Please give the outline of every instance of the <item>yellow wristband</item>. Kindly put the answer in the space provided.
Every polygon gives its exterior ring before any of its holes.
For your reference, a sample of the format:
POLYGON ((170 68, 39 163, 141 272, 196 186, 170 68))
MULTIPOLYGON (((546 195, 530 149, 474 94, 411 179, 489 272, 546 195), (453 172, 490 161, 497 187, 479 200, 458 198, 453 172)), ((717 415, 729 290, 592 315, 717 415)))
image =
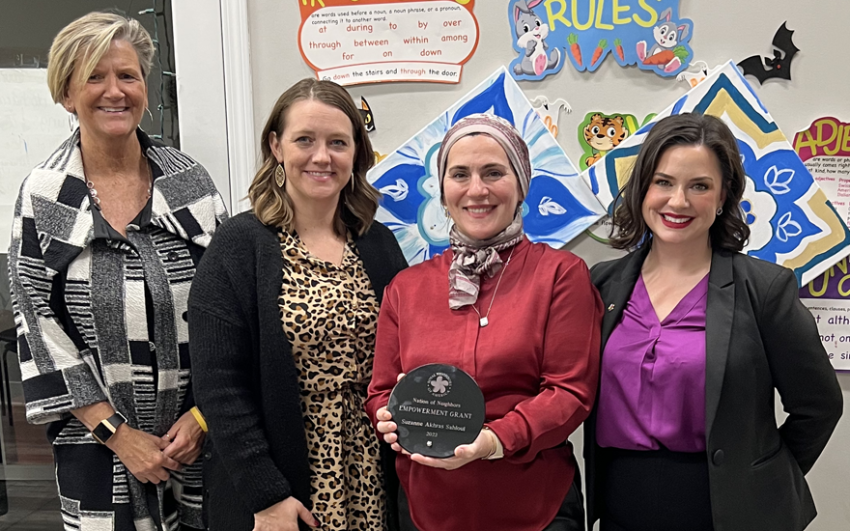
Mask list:
POLYGON ((190 411, 196 420, 204 433, 208 433, 208 427, 206 421, 204 417, 196 405, 190 409, 190 411))

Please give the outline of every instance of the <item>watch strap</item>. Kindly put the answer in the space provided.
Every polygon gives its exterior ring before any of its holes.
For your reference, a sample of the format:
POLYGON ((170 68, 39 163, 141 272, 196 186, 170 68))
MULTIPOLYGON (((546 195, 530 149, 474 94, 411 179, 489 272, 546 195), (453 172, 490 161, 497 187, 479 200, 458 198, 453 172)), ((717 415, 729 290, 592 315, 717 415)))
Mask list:
POLYGON ((93 436, 99 443, 104 444, 112 437, 120 425, 126 423, 126 419, 120 412, 115 412, 112 416, 100 422, 91 432, 93 436))

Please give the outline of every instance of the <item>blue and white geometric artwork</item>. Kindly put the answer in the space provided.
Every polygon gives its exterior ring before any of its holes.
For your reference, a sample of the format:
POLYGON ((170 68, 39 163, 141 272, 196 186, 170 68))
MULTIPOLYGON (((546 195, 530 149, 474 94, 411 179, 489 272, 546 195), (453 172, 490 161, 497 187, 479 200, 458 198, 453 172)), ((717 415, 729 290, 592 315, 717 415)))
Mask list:
POLYGON ((747 180, 741 207, 752 234, 744 250, 746 254, 790 268, 795 272, 800 285, 806 284, 850 253, 850 231, 735 64, 731 61, 717 70, 599 161, 583 173, 583 177, 609 211, 613 212, 615 196, 628 179, 638 153, 647 134, 658 120, 671 115, 693 112, 712 115, 722 119, 730 128, 737 139, 747 180))
POLYGON ((447 248, 450 223, 441 206, 439 180, 437 173, 437 156, 443 137, 450 127, 463 117, 482 112, 497 115, 511 122, 522 135, 529 147, 532 169, 530 188, 523 205, 523 221, 525 233, 531 241, 546 243, 557 248, 574 238, 605 214, 605 209, 587 185, 516 83, 503 67, 492 75, 374 167, 366 178, 384 195, 375 218, 393 231, 410 265, 429 259, 447 248))

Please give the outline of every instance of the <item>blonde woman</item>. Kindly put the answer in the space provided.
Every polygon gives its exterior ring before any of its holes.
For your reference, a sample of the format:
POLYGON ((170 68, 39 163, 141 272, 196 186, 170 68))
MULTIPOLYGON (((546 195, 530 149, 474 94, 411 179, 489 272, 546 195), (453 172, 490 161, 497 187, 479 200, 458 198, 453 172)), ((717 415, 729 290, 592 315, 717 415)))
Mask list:
POLYGON ((200 455, 205 429, 203 416, 194 405, 188 351, 187 298, 194 271, 217 225, 227 216, 223 203, 206 171, 183 153, 152 141, 138 126, 147 105, 147 79, 154 50, 151 38, 138 22, 114 14, 92 13, 71 23, 57 34, 50 51, 48 82, 54 100, 79 117, 79 129, 24 181, 17 201, 9 257, 14 309, 18 326, 18 346, 28 422, 48 425, 66 529, 131 531, 142 529, 202 528, 200 455))
POLYGON ((362 406, 371 374, 378 310, 385 285, 407 264, 391 231, 373 220, 380 195, 365 179, 375 159, 363 122, 347 91, 332 82, 305 79, 292 86, 277 100, 260 137, 264 162, 248 191, 253 210, 234 217, 220 227, 201 266, 190 296, 190 329, 192 336, 197 395, 210 427, 204 477, 209 494, 209 529, 213 531, 294 531, 308 524, 327 530, 377 530, 396 527, 389 519, 387 492, 396 493, 394 478, 393 452, 381 449, 362 406))

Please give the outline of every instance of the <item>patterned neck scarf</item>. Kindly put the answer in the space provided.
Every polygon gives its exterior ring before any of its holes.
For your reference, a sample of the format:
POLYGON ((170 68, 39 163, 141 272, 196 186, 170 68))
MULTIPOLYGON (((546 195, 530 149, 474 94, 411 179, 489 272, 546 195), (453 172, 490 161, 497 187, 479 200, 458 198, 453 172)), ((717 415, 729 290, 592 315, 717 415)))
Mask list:
MULTIPOLYGON (((450 242, 454 255, 449 271, 449 305, 451 309, 458 309, 466 305, 473 305, 477 300, 480 289, 481 276, 485 274, 491 279, 505 266, 498 252, 513 246, 522 241, 524 235, 521 208, 518 208, 512 223, 498 234, 486 240, 478 240, 467 237, 453 225, 450 232, 450 242)), ((485 134, 497 141, 504 150, 519 181, 522 199, 527 195, 531 176, 531 168, 528 150, 526 143, 510 123, 499 117, 487 114, 474 114, 457 122, 446 134, 438 154, 438 170, 440 177, 441 194, 449 151, 458 140, 471 134, 485 134)))
POLYGON ((477 240, 469 238, 461 233, 454 225, 450 230, 450 242, 453 253, 453 259, 449 269, 449 305, 451 309, 455 310, 467 305, 473 305, 477 300, 480 289, 481 275, 485 274, 490 278, 496 275, 504 265, 498 252, 516 245, 522 241, 524 235, 522 221, 521 209, 518 209, 514 219, 508 227, 494 237, 487 240, 477 240))

